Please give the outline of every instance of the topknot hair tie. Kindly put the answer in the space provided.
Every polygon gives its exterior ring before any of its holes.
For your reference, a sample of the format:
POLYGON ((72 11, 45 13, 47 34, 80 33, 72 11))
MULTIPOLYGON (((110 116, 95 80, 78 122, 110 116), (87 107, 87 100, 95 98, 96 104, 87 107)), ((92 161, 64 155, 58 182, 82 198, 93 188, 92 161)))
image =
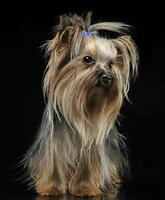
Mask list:
POLYGON ((85 37, 90 37, 88 36, 96 35, 96 32, 84 31, 82 31, 82 35, 85 37))

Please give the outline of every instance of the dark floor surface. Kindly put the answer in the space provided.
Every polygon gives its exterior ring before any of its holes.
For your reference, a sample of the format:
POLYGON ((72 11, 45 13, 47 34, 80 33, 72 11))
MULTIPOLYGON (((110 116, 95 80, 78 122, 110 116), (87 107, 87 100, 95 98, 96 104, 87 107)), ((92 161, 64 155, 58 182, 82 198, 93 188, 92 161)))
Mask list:
POLYGON ((91 200, 161 200, 165 199, 165 194, 164 183, 162 182, 156 182, 158 183, 154 183, 142 184, 144 183, 138 184, 133 184, 122 189, 121 192, 119 192, 117 196, 108 195, 108 194, 100 196, 94 197, 75 197, 70 195, 66 195, 55 197, 40 197, 35 194, 31 192, 16 191, 12 190, 11 191, 6 189, 7 190, 2 191, 0 199, 5 200, 81 200, 86 199, 91 200))

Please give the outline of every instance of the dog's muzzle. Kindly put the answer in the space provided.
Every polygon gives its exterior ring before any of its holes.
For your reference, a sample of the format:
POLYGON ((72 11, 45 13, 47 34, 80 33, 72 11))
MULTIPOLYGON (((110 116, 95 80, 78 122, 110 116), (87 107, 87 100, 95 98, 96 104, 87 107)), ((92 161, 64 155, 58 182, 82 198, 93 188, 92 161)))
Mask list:
POLYGON ((111 84, 112 78, 112 76, 105 74, 101 74, 99 78, 99 82, 101 86, 107 87, 111 84))

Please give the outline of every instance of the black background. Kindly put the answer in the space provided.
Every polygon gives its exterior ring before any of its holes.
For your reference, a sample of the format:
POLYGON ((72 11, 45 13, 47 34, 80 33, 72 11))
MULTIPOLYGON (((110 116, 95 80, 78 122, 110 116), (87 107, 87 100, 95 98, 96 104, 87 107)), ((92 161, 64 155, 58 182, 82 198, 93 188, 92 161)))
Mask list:
POLYGON ((46 1, 37 5, 24 3, 15 4, 10 3, 1 8, 1 24, 0 51, 1 59, 0 63, 1 67, 1 119, 2 117, 0 144, 0 188, 4 194, 9 193, 13 194, 20 193, 29 193, 26 190, 26 185, 22 183, 23 172, 22 167, 17 166, 19 161, 32 142, 40 123, 44 107, 41 85, 42 75, 46 64, 46 60, 43 53, 39 47, 46 40, 51 38, 52 27, 58 22, 58 15, 70 12, 80 14, 85 11, 93 10, 93 22, 102 21, 120 21, 128 23, 134 27, 131 34, 139 49, 140 56, 139 75, 136 82, 132 86, 129 95, 133 105, 125 103, 121 112, 125 116, 121 121, 122 126, 121 131, 128 139, 129 152, 132 174, 132 179, 129 184, 137 191, 146 191, 150 192, 159 188, 163 188, 165 179, 164 148, 164 135, 165 89, 165 80, 164 73, 165 64, 164 37, 165 33, 163 17, 163 6, 159 2, 153 3, 152 2, 144 4, 137 1, 130 2, 132 3, 107 1, 93 2, 78 1, 75 4, 70 2, 55 2, 50 3, 46 1))

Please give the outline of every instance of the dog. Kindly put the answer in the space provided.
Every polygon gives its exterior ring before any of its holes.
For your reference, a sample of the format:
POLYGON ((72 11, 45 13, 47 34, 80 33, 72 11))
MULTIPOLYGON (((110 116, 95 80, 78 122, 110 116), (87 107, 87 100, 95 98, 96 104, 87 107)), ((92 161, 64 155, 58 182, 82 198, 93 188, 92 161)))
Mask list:
POLYGON ((27 169, 28 177, 30 177, 30 185, 35 188, 36 192, 42 196, 47 195, 61 195, 67 193, 77 196, 95 196, 103 194, 107 192, 117 193, 121 185, 123 175, 128 166, 128 161, 123 136, 117 131, 116 124, 120 115, 120 111, 124 98, 128 99, 128 93, 131 79, 136 77, 138 69, 138 51, 135 43, 128 34, 129 25, 118 22, 103 22, 91 24, 91 14, 89 11, 85 16, 71 15, 64 15, 60 16, 59 25, 56 26, 54 35, 52 39, 46 42, 44 46, 48 61, 44 74, 43 87, 44 98, 46 103, 46 107, 43 116, 39 132, 35 141, 25 156, 24 162, 27 169), (117 37, 110 37, 111 33, 116 33, 117 37))

